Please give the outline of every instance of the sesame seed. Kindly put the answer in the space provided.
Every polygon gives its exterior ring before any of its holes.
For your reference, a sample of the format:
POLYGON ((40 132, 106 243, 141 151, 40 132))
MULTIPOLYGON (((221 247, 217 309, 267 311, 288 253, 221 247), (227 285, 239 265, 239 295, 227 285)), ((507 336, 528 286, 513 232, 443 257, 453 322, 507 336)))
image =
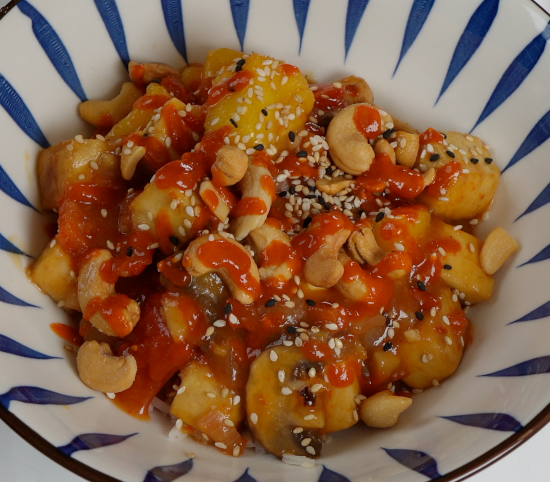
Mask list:
POLYGON ((236 316, 232 313, 229 316, 229 322, 233 324, 239 324, 239 322, 236 316))
POLYGON ((99 166, 98 166, 97 162, 93 161, 90 162, 90 167, 95 170, 99 170, 99 166))
POLYGON ((115 248, 114 244, 109 240, 107 240, 106 244, 109 249, 114 250, 115 248))
POLYGON ((438 387, 439 386, 439 382, 435 379, 432 380, 432 384, 434 387, 438 387))
POLYGON ((442 267, 446 270, 451 270, 452 268, 452 266, 448 264, 446 264, 442 267))
POLYGON ((271 350, 270 353, 270 359, 272 362, 276 362, 278 358, 277 353, 273 350, 271 350))
POLYGON ((312 439, 310 438, 305 438, 301 441, 301 445, 304 447, 308 446, 311 443, 312 439))
POLYGON ((235 406, 239 404, 241 399, 242 398, 238 395, 236 395, 233 399, 233 405, 235 406))
POLYGON ((256 424, 258 421, 258 415, 255 413, 251 413, 250 418, 250 419, 253 424, 256 424))
POLYGON ((145 231, 149 230, 150 229, 149 225, 148 225, 144 223, 138 225, 138 229, 145 231))
POLYGON ((191 217, 194 217, 194 212, 193 207, 189 206, 187 206, 185 210, 186 214, 191 217))
POLYGON ((449 345, 452 345, 453 343, 450 337, 446 336, 444 338, 445 342, 449 345))
POLYGON ((210 326, 206 331, 205 335, 208 336, 210 336, 214 333, 215 329, 213 326, 210 326))
POLYGON ((428 358, 426 354, 423 354, 422 357, 422 361, 423 363, 427 363, 429 362, 428 358))
POLYGON ((435 317, 437 312, 436 308, 434 307, 433 306, 430 310, 430 316, 435 317))
POLYGON ((453 230, 456 231, 457 231, 463 228, 463 226, 462 225, 458 225, 454 227, 453 230))
POLYGON ((184 393, 184 392, 186 388, 186 386, 183 386, 179 388, 176 393, 179 395, 183 393, 184 393))
POLYGON ((394 247, 399 251, 404 251, 405 249, 404 245, 400 243, 396 243, 398 242, 394 243, 394 247))
POLYGON ((447 197, 442 197, 444 196, 440 197, 437 199, 443 202, 448 202, 449 200, 449 198, 447 197))
POLYGON ((443 315, 442 318, 443 322, 447 325, 451 325, 450 324, 449 318, 445 315, 443 315))
POLYGON ((418 320, 421 321, 424 319, 424 315, 420 312, 416 311, 418 312, 415 312, 415 315, 418 320))
POLYGON ((286 387, 282 387, 281 389, 281 393, 284 395, 288 395, 292 394, 292 390, 290 388, 286 387))
POLYGON ((474 253, 475 252, 475 248, 473 244, 471 243, 469 243, 469 249, 471 253, 474 253))
POLYGON ((478 219, 473 219, 469 221, 469 224, 472 225, 476 225, 480 222, 479 221, 478 219))
POLYGON ((334 331, 338 329, 338 325, 335 323, 329 323, 325 325, 325 329, 326 328, 329 330, 334 331))
POLYGON ((116 397, 115 393, 113 393, 107 392, 106 395, 108 398, 112 400, 113 399, 116 397))
POLYGON ((238 445, 234 447, 233 450, 232 454, 234 457, 238 457, 240 453, 240 445, 239 447, 238 445))
POLYGON ((220 442, 216 442, 214 445, 218 448, 223 449, 227 449, 227 447, 224 443, 220 442))
POLYGON ((310 414, 303 417, 303 419, 307 421, 312 420, 316 418, 314 414, 310 414))
POLYGON ((442 247, 439 247, 437 248, 439 253, 443 256, 446 256, 446 252, 445 251, 442 247))
POLYGON ((165 141, 165 146, 168 148, 170 148, 172 141, 170 137, 166 137, 164 143, 165 141))

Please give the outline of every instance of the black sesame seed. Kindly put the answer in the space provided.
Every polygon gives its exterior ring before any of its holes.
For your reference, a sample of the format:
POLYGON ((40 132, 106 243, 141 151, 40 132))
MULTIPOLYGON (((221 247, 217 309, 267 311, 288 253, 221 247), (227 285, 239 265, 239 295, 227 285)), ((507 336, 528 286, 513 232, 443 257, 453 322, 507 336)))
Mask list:
POLYGON ((330 167, 326 168, 325 173, 327 175, 331 175, 333 171, 333 170, 332 166, 328 166, 330 167))
POLYGON ((299 158, 303 158, 307 157, 307 152, 305 150, 301 150, 297 152, 296 156, 299 158))
POLYGON ((169 239, 171 243, 175 246, 177 246, 179 243, 179 239, 175 236, 170 236, 169 239))
POLYGON ((224 308, 224 312, 226 315, 231 313, 232 309, 232 307, 231 303, 227 303, 224 308))
POLYGON ((267 117, 268 115, 268 113, 266 109, 265 108, 261 110, 262 114, 267 117))
POLYGON ((485 158, 485 162, 488 164, 491 164, 493 161, 493 159, 491 158, 485 158))
POLYGON ((287 332, 291 334, 296 334, 297 332, 297 328, 293 326, 287 326, 286 329, 287 332))
POLYGON ((418 280, 417 283, 418 288, 422 291, 425 291, 426 287, 424 283, 422 281, 418 280))
POLYGON ((446 270, 451 270, 452 268, 452 266, 448 264, 446 264, 442 267, 446 270))
POLYGON ((306 302, 308 306, 315 306, 316 304, 316 302, 315 301, 310 299, 306 299, 306 302))
POLYGON ((472 164, 477 164, 479 161, 480 160, 476 158, 472 158, 471 161, 472 164))
POLYGON ((418 320, 421 321, 424 319, 424 315, 420 312, 419 311, 415 312, 415 315, 418 320))
POLYGON ((383 345, 383 349, 384 351, 388 351, 393 347, 392 342, 387 342, 383 345))
POLYGON ((130 246, 129 246, 126 251, 126 253, 128 257, 132 256, 133 252, 133 248, 130 246))
POLYGON ((294 131, 290 131, 288 134, 289 140, 292 142, 296 141, 295 140, 295 135, 294 131))
POLYGON ((318 197, 314 194, 310 194, 306 196, 304 196, 308 199, 314 199, 318 197))
POLYGON ((289 188, 289 192, 292 196, 293 195, 296 193, 295 188, 294 186, 290 186, 289 188))
POLYGON ((258 151, 262 151, 264 149, 264 145, 262 144, 258 144, 253 147, 253 148, 258 151))
POLYGON ((242 67, 245 63, 245 59, 239 59, 241 60, 237 61, 235 71, 238 72, 242 70, 242 67))
POLYGON ((143 132, 142 137, 146 138, 144 137, 148 137, 148 133, 144 133, 143 132))
POLYGON ((272 307, 276 305, 276 300, 274 299, 270 299, 263 305, 268 308, 271 307, 272 307))
POLYGON ((392 133, 392 130, 391 129, 387 129, 383 134, 383 138, 386 139, 388 139, 392 133))
POLYGON ((452 151, 448 150, 446 152, 449 157, 454 158, 455 158, 455 154, 452 151))
POLYGON ((447 139, 447 135, 444 133, 439 133, 445 138, 443 139, 447 139))
POLYGON ((278 193, 278 196, 282 198, 283 198, 289 193, 286 191, 280 191, 282 192, 278 193))
POLYGON ((153 79, 152 78, 151 83, 155 83, 160 84, 161 82, 161 80, 159 79, 153 79))
POLYGON ((310 225, 312 221, 312 217, 310 216, 306 217, 303 222, 303 227, 306 228, 310 225))
POLYGON ((230 121, 232 125, 236 128, 238 127, 238 124, 234 121, 235 120, 231 118, 230 121))
POLYGON ((377 222, 378 222, 382 220, 384 218, 385 214, 382 212, 380 212, 376 215, 375 220, 377 222))
POLYGON ((436 153, 430 156, 430 161, 432 162, 436 162, 438 159, 439 161, 440 155, 436 153))

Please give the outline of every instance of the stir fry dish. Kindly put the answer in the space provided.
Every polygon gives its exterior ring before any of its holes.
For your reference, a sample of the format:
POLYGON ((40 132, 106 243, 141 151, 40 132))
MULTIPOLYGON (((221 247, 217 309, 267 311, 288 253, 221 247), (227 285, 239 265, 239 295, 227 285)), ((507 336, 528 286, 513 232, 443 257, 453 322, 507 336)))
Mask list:
POLYGON ((79 346, 75 364, 83 384, 104 393, 126 412, 146 420, 151 404, 162 404, 172 415, 176 430, 232 456, 240 456, 250 440, 275 456, 319 456, 328 435, 360 423, 379 429, 393 426, 418 392, 438 386, 456 370, 473 334, 466 316, 469 307, 491 298, 494 287, 493 275, 519 246, 502 228, 495 228, 483 242, 472 234, 475 225, 485 219, 500 177, 487 145, 472 135, 428 129, 420 132, 374 103, 373 93, 364 79, 352 76, 329 83, 313 83, 297 67, 264 55, 244 53, 223 48, 208 52, 204 65, 192 64, 179 71, 165 64, 129 62, 129 80, 111 101, 90 100, 80 104, 80 115, 96 129, 90 139, 79 135, 41 151, 37 159, 42 208, 58 214, 55 236, 29 270, 31 280, 74 318, 79 346))

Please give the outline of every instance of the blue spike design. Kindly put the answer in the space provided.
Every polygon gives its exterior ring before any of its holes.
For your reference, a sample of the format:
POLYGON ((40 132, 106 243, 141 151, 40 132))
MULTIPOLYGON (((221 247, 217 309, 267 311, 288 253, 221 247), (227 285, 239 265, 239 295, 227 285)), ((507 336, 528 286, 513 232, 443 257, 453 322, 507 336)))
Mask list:
POLYGON ((507 324, 514 324, 514 323, 530 321, 541 319, 548 317, 550 317, 550 300, 542 305, 533 310, 524 316, 512 322, 507 324))
POLYGON ((395 75, 402 60, 416 39, 424 25, 435 2, 435 0, 414 0, 409 16, 406 27, 400 54, 399 58, 392 76, 395 75))
POLYGON ((543 53, 550 35, 550 21, 542 33, 533 39, 520 53, 512 62, 500 79, 490 98, 484 108, 479 118, 472 129, 472 131, 495 110, 518 88, 536 65, 543 53))
POLYGON ((165 23, 171 39, 175 47, 187 64, 188 63, 184 30, 183 15, 181 0, 161 0, 162 7, 165 23))
POLYGON ((550 355, 537 358, 531 359, 513 366, 488 374, 480 375, 486 377, 507 377, 528 376, 540 374, 550 373, 550 355))
POLYGON ((247 468, 243 474, 237 479, 233 482, 257 482, 257 480, 253 477, 248 474, 249 468, 247 468))
POLYGON ((65 82, 82 102, 87 100, 87 99, 78 76, 68 52, 63 43, 55 31, 44 17, 30 4, 25 0, 21 0, 17 5, 23 14, 29 17, 32 22, 32 29, 38 41, 54 67, 65 82))
POLYGON ((12 354, 17 356, 35 359, 40 359, 44 360, 53 359, 60 359, 60 357, 54 357, 43 354, 25 346, 14 340, 10 338, 0 334, 0 352, 12 354))
POLYGON ((2 106, 14 121, 23 131, 28 136, 43 148, 49 147, 50 145, 27 106, 19 95, 9 82, 0 73, 0 106, 2 106))
POLYGON ((365 10, 370 0, 348 0, 348 4, 346 16, 345 37, 345 60, 347 58, 348 53, 365 10))
POLYGON ((499 4, 499 0, 483 0, 470 19, 458 42, 452 57, 444 82, 438 97, 436 104, 447 89, 477 50, 487 34, 497 14, 499 4))
POLYGON ((2 167, 0 165, 0 190, 16 201, 35 210, 35 211, 39 212, 25 197, 13 182, 2 167))
POLYGON ((318 480, 318 482, 350 482, 350 479, 340 474, 329 469, 325 466, 323 464, 323 470, 318 480))
POLYGON ((8 292, 1 287, 0 288, 0 302, 3 302, 9 304, 26 307, 30 307, 39 308, 38 306, 33 305, 21 300, 8 292))
POLYGON ((446 416, 440 417, 448 420, 464 425, 482 428, 492 430, 506 432, 517 432, 523 429, 523 425, 513 417, 505 413, 478 413, 474 414, 451 416, 446 416))
POLYGON ((541 251, 532 258, 521 265, 517 267, 520 267, 529 264, 530 264, 542 261, 550 258, 550 245, 548 245, 541 251))
POLYGON ((75 452, 85 450, 90 450, 108 446, 118 444, 135 435, 136 433, 121 436, 119 435, 115 435, 96 433, 87 433, 75 437, 69 444, 62 446, 56 448, 69 457, 75 452))
POLYGON ((517 217, 515 221, 519 220, 523 216, 532 212, 544 206, 550 202, 550 183, 544 189, 537 197, 521 215, 517 217))
POLYGON ((0 250, 3 250, 11 253, 20 255, 24 255, 28 257, 32 257, 31 256, 25 253, 14 245, 1 234, 0 235, 0 250))
POLYGON ((247 26, 249 7, 250 0, 230 0, 230 5, 234 24, 239 41, 241 50, 243 50, 244 46, 244 42, 247 26))
POLYGON ((401 464, 427 477, 431 480, 441 477, 438 471, 437 461, 426 453, 420 451, 405 449, 388 449, 381 447, 388 455, 401 464))
POLYGON ((19 387, 14 387, 4 394, 0 394, 0 404, 8 409, 11 402, 16 401, 24 403, 43 405, 69 405, 83 402, 94 397, 77 397, 65 395, 38 387, 26 386, 17 386, 19 387))
POLYGON ((550 137, 550 111, 548 111, 537 123, 529 133, 521 145, 507 165, 502 171, 503 173, 542 144, 550 137))
POLYGON ((188 473, 193 467, 193 459, 189 459, 180 463, 166 466, 158 466, 148 471, 143 482, 171 482, 188 473))
POLYGON ((129 56, 125 35, 124 28, 118 9, 117 5, 115 0, 93 0, 98 10, 107 30, 117 52, 126 69, 128 68, 129 56))
POLYGON ((309 8, 310 0, 293 0, 294 13, 299 33, 300 38, 299 49, 299 53, 301 52, 303 36, 309 8))

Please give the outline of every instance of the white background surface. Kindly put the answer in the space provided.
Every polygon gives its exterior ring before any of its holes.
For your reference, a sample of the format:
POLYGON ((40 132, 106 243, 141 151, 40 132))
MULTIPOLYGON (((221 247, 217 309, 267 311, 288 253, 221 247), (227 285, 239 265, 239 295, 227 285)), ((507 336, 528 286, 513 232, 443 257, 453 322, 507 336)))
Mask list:
MULTIPOLYGON (((83 482, 84 480, 61 467, 39 452, 21 438, 0 420, 0 481, 19 482, 83 482)), ((520 480, 536 482, 550 481, 550 459, 548 455, 548 447, 550 447, 550 425, 544 428, 528 441, 504 458, 468 480, 470 482, 516 482, 520 480)), ((537 0, 541 6, 550 12, 550 0, 537 0)), ((0 6, 7 4, 7 0, 0 0, 0 6)))

